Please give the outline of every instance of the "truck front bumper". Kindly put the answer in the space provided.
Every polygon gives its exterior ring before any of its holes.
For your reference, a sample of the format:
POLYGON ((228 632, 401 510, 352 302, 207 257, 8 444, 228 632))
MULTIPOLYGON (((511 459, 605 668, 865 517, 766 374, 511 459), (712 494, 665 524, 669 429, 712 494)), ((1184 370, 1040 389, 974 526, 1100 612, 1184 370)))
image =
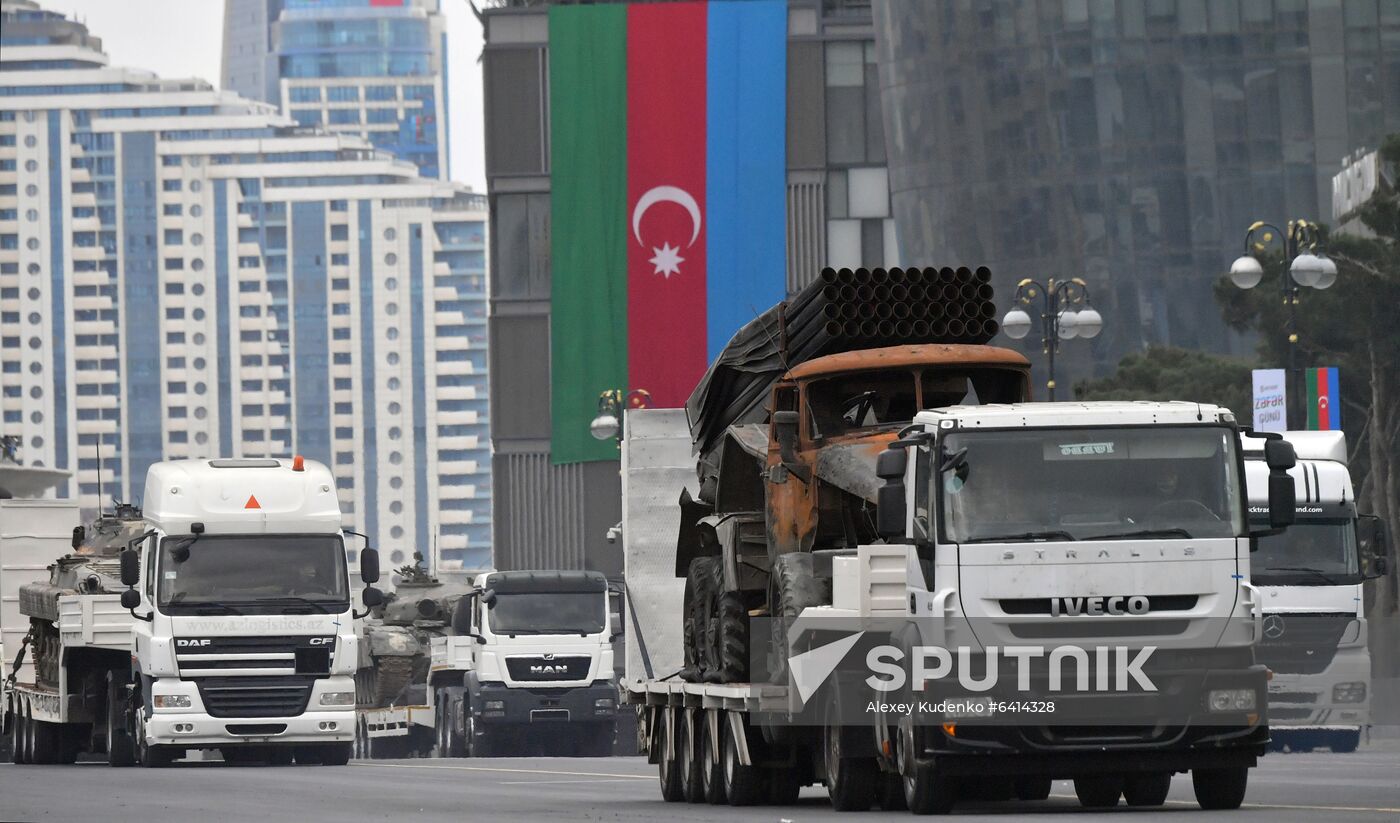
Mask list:
POLYGON ((472 701, 472 708, 478 723, 491 725, 512 724, 534 724, 596 722, 601 723, 615 722, 619 697, 617 687, 612 682, 604 680, 585 686, 569 688, 544 688, 510 687, 497 683, 481 683, 472 701))
POLYGON ((1271 727, 1276 731, 1299 730, 1358 730, 1372 723, 1369 700, 1371 669, 1368 651, 1363 647, 1341 648, 1323 672, 1307 674, 1275 671, 1269 685, 1269 714, 1271 727))
POLYGON ((353 708, 309 711, 294 717, 216 718, 203 713, 156 713, 145 722, 146 742, 150 745, 169 745, 193 748, 245 744, 256 745, 285 743, 293 744, 352 742, 354 738, 355 714, 353 708))

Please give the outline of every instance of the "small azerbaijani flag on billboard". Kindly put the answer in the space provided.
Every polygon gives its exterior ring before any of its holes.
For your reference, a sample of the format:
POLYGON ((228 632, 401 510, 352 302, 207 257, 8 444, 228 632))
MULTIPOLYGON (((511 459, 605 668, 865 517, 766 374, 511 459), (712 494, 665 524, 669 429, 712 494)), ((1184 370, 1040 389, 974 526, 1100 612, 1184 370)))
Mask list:
POLYGON ((1307 397, 1307 430, 1341 430, 1341 412, 1338 369, 1334 367, 1305 369, 1305 378, 1307 397))

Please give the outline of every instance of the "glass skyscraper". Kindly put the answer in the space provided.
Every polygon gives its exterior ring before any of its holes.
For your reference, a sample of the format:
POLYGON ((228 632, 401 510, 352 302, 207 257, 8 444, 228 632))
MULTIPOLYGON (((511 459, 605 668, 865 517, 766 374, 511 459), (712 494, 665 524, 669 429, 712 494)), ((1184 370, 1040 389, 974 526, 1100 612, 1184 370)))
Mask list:
POLYGON ((424 176, 446 179, 448 136, 445 30, 438 0, 228 0, 225 6, 223 87, 277 105, 301 125, 321 127, 335 133, 353 133, 415 165, 424 176))
POLYGON ((904 259, 989 264, 1003 305, 1020 278, 1086 278, 1106 324, 1100 338, 1063 345, 1061 385, 1075 376, 1109 372, 1123 355, 1152 343, 1245 354, 1250 344, 1227 331, 1212 297, 1212 285, 1243 247, 1245 229, 1254 221, 1330 220, 1331 180, 1348 154, 1400 129, 1400 4, 1389 0, 989 0, 973 3, 916 3, 876 0, 874 10, 894 212, 904 259))
POLYGON ((58 491, 91 511, 111 497, 135 501, 150 463, 173 458, 306 455, 332 467, 348 525, 369 534, 393 566, 420 550, 448 567, 482 568, 490 564, 491 494, 487 393, 485 197, 421 174, 411 165, 354 136, 299 126, 271 107, 193 80, 166 81, 144 71, 113 66, 84 27, 25 0, 0 0, 0 434, 21 437, 24 462, 72 470, 75 477, 58 491))

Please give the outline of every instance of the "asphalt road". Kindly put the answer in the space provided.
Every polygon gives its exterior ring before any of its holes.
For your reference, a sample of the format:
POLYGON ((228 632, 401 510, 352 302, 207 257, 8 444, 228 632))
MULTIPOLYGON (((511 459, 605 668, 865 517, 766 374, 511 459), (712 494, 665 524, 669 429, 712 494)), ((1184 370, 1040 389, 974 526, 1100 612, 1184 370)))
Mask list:
MULTIPOLYGON (((234 767, 216 763, 182 763, 166 770, 113 769, 99 763, 58 766, 0 766, 0 819, 8 821, 255 821, 259 823, 378 820, 461 820, 781 821, 851 820, 830 810, 821 787, 806 788, 799 803, 788 807, 735 808, 662 803, 653 768, 639 758, 580 759, 530 758, 526 759, 358 761, 347 767, 234 767)), ((1196 808, 1187 776, 1177 775, 1166 808, 1133 812, 1119 806, 1114 821, 1227 819, 1234 821, 1400 821, 1400 740, 1386 740, 1352 754, 1270 754, 1253 774, 1244 809, 1211 815, 1196 808)), ((954 813, 989 821, 1062 821, 1081 811, 1069 782, 1060 782, 1049 800, 1041 803, 967 803, 954 813)))

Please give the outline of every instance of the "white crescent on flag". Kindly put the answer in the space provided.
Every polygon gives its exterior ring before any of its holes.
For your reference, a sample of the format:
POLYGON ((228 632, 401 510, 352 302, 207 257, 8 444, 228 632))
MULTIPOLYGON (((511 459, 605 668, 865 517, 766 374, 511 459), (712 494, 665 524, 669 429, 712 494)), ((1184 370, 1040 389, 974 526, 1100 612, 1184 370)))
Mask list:
POLYGON ((692 222, 692 236, 687 246, 692 245, 698 237, 701 227, 702 218, 698 203, 689 193, 678 187, 667 185, 661 185, 653 188, 644 193, 637 201, 632 212, 632 226, 638 245, 644 245, 640 235, 640 224, 645 213, 651 206, 661 202, 674 202, 687 210, 692 222))

